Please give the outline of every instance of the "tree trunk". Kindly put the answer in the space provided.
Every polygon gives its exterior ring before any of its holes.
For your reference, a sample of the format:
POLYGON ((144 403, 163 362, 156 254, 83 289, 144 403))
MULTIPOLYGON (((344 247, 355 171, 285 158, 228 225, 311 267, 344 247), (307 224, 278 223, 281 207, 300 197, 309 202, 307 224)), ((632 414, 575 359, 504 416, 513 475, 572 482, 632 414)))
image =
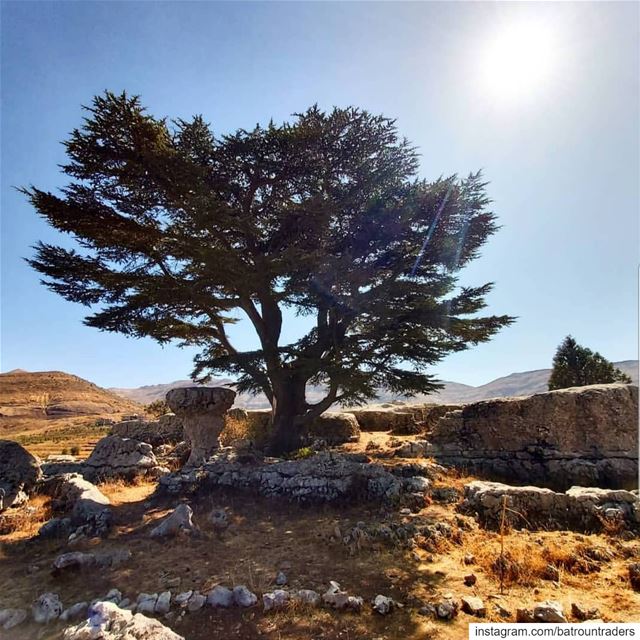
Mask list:
POLYGON ((306 410, 305 388, 306 382, 298 378, 290 377, 282 384, 278 386, 278 390, 274 390, 275 404, 272 414, 273 425, 269 444, 266 451, 272 455, 278 456, 300 448, 302 431, 300 419, 306 410))

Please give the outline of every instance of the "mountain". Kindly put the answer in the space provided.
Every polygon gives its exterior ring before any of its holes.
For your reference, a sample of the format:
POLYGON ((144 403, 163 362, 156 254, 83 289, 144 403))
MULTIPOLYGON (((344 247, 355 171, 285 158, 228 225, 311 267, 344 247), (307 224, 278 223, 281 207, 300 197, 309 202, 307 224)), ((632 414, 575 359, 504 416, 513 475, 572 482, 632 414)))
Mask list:
MULTIPOLYGON (((532 371, 513 373, 479 386, 472 386, 448 381, 444 382, 445 386, 440 392, 428 395, 419 395, 409 399, 413 402, 429 402, 442 404, 455 403, 465 403, 498 397, 529 395, 547 390, 547 383, 551 372, 550 368, 532 371)), ((169 389, 195 385, 191 380, 180 380, 171 383, 151 385, 135 388, 113 388, 108 391, 139 403, 145 404, 164 398, 169 389)), ((265 408, 269 405, 263 395, 251 396, 242 394, 236 404, 249 408, 265 408)), ((638 384, 638 360, 628 360, 614 363, 618 368, 631 377, 634 384, 638 384)), ((321 387, 310 387, 307 391, 308 399, 313 402, 319 400, 323 391, 321 387)), ((388 402, 404 399, 396 395, 381 392, 377 402, 388 402)), ((233 380, 226 378, 212 380, 207 386, 219 386, 231 384, 233 380)))
POLYGON ((137 403, 98 386, 77 376, 60 371, 32 372, 17 369, 0 375, 0 418, 44 418, 89 415, 120 414, 140 412, 141 408, 137 403))

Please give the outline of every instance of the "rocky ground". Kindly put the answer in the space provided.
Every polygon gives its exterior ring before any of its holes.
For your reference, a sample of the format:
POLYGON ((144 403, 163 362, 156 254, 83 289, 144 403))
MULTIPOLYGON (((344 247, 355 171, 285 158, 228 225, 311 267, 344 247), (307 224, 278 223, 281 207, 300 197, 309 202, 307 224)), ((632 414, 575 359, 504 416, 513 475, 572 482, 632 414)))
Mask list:
MULTIPOLYGON (((468 624, 479 619, 513 621, 532 615, 559 616, 556 605, 534 608, 545 601, 557 601, 565 619, 597 618, 607 621, 637 621, 640 617, 640 594, 630 581, 630 568, 640 561, 640 539, 613 525, 597 534, 569 531, 488 530, 459 510, 463 487, 474 479, 450 471, 432 480, 427 503, 399 509, 381 502, 305 505, 213 487, 187 497, 156 492, 157 481, 148 479, 129 484, 115 480, 98 486, 111 501, 112 529, 107 538, 82 537, 72 546, 62 539, 34 539, 40 525, 51 517, 55 500, 40 494, 15 511, 14 529, 0 536, 0 582, 3 586, 0 608, 28 609, 43 592, 56 593, 65 609, 76 603, 105 597, 113 588, 122 593, 111 596, 142 602, 138 595, 172 592, 168 613, 148 613, 188 640, 219 638, 310 638, 343 639, 468 638, 468 624), (203 603, 193 596, 181 606, 175 597, 190 591, 208 595, 217 585, 231 589, 243 585, 258 598, 253 606, 222 608, 203 603), (193 530, 168 537, 153 537, 150 532, 181 503, 193 509, 193 530), (58 558, 71 551, 120 560, 64 567, 58 558), (291 594, 312 589, 321 597, 318 607, 275 593, 276 588, 291 594), (349 595, 354 597, 344 610, 332 607, 346 603, 349 595), (331 580, 341 586, 332 590, 331 580)), ((411 435, 390 439, 389 433, 363 433, 359 442, 342 446, 339 450, 380 459, 385 465, 402 464, 389 456, 390 446, 415 439, 411 435)), ((54 621, 44 625, 34 622, 30 619, 3 633, 2 638, 61 638, 67 622, 54 621)))

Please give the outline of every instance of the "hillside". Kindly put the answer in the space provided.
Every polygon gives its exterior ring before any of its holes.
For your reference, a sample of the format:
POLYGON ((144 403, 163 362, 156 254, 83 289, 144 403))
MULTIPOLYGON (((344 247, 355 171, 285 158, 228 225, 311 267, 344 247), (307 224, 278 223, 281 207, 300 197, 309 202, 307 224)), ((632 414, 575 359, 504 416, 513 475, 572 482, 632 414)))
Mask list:
POLYGON ((79 377, 59 371, 37 372, 28 372, 21 370, 14 370, 0 375, 0 418, 37 418, 41 419, 93 415, 132 413, 138 412, 141 408, 138 404, 131 400, 115 394, 79 377))
MULTIPOLYGON (((453 403, 464 403, 499 397, 529 395, 547 390, 547 383, 551 369, 513 373, 476 387, 446 380, 444 389, 437 393, 426 396, 421 395, 411 399, 416 402, 453 403)), ((144 404, 163 398, 170 389, 194 385, 190 380, 180 380, 169 383, 152 385, 135 388, 113 388, 109 390, 125 398, 144 404)), ((269 405, 262 395, 254 396, 242 395, 236 404, 250 408, 264 408, 269 405)), ((615 366, 631 377, 634 383, 638 385, 638 360, 628 360, 615 363, 615 366)), ((310 401, 318 401, 323 391, 318 387, 310 387, 307 392, 310 401)), ((377 402, 389 402, 403 398, 382 391, 377 402)), ((212 380, 208 386, 226 385, 232 382, 229 378, 212 380)))

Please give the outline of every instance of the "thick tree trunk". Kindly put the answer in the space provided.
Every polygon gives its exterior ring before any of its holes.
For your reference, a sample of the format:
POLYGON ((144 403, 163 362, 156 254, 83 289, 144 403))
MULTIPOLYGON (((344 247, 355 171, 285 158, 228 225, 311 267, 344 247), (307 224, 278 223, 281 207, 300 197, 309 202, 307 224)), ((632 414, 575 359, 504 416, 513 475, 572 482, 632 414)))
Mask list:
POLYGON ((272 416, 273 422, 270 442, 267 448, 269 455, 281 455, 300 448, 302 432, 301 419, 307 408, 305 396, 305 381, 292 377, 279 386, 278 391, 274 390, 275 400, 272 416))

